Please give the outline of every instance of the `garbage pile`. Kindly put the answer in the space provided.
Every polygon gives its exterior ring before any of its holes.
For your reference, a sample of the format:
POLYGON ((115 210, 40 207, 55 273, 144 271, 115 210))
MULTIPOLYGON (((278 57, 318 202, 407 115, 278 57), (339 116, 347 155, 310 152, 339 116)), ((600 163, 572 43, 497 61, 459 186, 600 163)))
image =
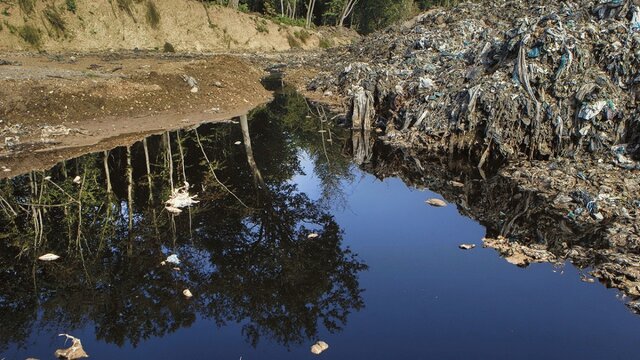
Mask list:
POLYGON ((493 159, 572 157, 588 154, 605 154, 623 158, 625 167, 639 169, 640 145, 640 91, 640 5, 632 0, 560 1, 488 1, 466 2, 454 8, 432 10, 406 23, 362 39, 342 54, 330 54, 329 68, 309 83, 308 90, 347 95, 351 110, 348 116, 360 123, 371 115, 375 125, 386 129, 386 135, 391 141, 409 146, 425 146, 445 152, 467 152, 481 164, 493 159))

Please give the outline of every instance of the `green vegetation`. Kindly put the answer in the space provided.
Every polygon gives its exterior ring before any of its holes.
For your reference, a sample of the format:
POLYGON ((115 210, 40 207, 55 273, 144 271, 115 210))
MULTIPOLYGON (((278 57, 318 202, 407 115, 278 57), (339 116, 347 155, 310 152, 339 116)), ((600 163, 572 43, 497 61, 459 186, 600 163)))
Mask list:
POLYGON ((175 49, 173 45, 171 43, 167 42, 166 41, 163 47, 163 51, 167 53, 175 53, 175 49))
MULTIPOLYGON (((454 6, 460 3, 460 0, 239 0, 238 11, 259 13, 282 25, 308 27, 330 25, 340 25, 352 28, 363 33, 368 33, 385 27, 395 22, 403 20, 413 16, 420 12, 435 6, 454 6)), ((229 0, 203 0, 210 4, 217 4, 221 6, 229 6, 229 0)))
POLYGON ((302 48, 302 44, 300 42, 294 35, 290 34, 288 34, 287 37, 288 42, 290 47, 293 48, 302 48))
POLYGON ((335 45, 333 39, 324 37, 321 37, 319 41, 319 47, 325 49, 333 47, 335 45))
POLYGON ((147 22, 152 28, 156 29, 158 26, 160 22, 160 14, 154 2, 150 0, 147 3, 146 18, 147 22))
POLYGON ((66 28, 66 24, 59 13, 53 6, 48 6, 43 10, 43 14, 45 18, 52 26, 57 36, 64 35, 66 28))
POLYGON ((66 0, 66 6, 67 10, 75 14, 77 10, 77 7, 76 0, 66 0))
POLYGON ((36 47, 39 47, 41 43, 41 35, 39 30, 35 27, 29 24, 25 24, 24 26, 18 29, 18 33, 21 38, 28 43, 36 47))
POLYGON ((26 15, 29 15, 34 12, 36 0, 18 0, 18 4, 20 8, 26 15))
POLYGON ((135 18, 133 14, 133 0, 117 0, 117 4, 119 9, 122 11, 126 12, 129 16, 135 20, 135 18))
POLYGON ((268 24, 266 20, 264 19, 255 19, 256 25, 256 31, 258 31, 260 33, 269 33, 268 26, 267 27, 268 24))
POLYGON ((306 44, 308 39, 311 37, 311 33, 303 29, 304 30, 295 31, 294 33, 295 37, 296 37, 302 41, 302 43, 306 44))

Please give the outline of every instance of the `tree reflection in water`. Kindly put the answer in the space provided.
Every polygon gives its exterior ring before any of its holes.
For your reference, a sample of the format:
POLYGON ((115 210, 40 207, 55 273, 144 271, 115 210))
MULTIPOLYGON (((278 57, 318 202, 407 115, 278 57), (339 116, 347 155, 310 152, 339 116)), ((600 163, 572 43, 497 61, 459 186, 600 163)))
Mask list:
POLYGON ((133 145, 66 161, 47 171, 38 171, 0 182, 0 316, 0 347, 23 344, 36 330, 54 336, 61 328, 69 332, 93 323, 97 338, 122 346, 128 342, 134 345, 145 339, 162 336, 193 324, 197 317, 213 318, 217 324, 242 323, 244 336, 254 347, 263 336, 286 346, 315 338, 322 327, 337 332, 345 325, 349 313, 364 307, 357 275, 367 267, 343 244, 343 234, 327 206, 331 197, 340 197, 340 181, 351 181, 349 160, 341 155, 340 141, 322 145, 318 131, 319 119, 309 114, 305 100, 286 89, 270 105, 256 110, 239 124, 205 125, 198 127, 199 143, 193 128, 152 137, 133 145), (163 200, 167 200, 172 188, 186 181, 192 184, 202 203, 175 217, 163 210, 163 200), (290 180, 301 171, 300 150, 307 152, 322 183, 322 198, 313 201, 290 180), (176 253, 182 261, 179 271, 160 264, 167 255, 176 253), (37 262, 37 257, 50 251, 63 257, 52 263, 37 262), (186 302, 181 292, 190 288, 195 297, 186 302), (221 181, 242 203, 219 185, 221 181), (312 232, 320 234, 316 239, 307 237, 312 232), (82 184, 73 181, 79 175, 82 184))

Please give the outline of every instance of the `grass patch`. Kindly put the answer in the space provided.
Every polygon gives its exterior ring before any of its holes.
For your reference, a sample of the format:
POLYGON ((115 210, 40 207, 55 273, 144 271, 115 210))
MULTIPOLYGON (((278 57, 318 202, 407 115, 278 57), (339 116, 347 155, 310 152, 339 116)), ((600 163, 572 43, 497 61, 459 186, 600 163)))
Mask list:
POLYGON ((256 31, 260 33, 269 33, 268 26, 267 27, 268 24, 266 20, 264 19, 257 19, 255 20, 256 26, 256 31))
POLYGON ((66 0, 66 6, 67 10, 75 14, 77 10, 77 5, 76 0, 66 0))
POLYGON ((159 11, 153 1, 149 0, 148 2, 147 0, 146 13, 146 18, 147 22, 152 28, 157 29, 159 25, 161 16, 159 11))
POLYGON ((167 53, 175 53, 176 51, 174 47, 171 43, 167 42, 166 41, 163 47, 163 51, 167 53))
POLYGON ((294 35, 290 34, 288 34, 287 37, 288 42, 290 47, 293 48, 302 48, 302 44, 300 42, 294 35))
POLYGON ((43 14, 46 20, 51 24, 55 31, 58 36, 65 34, 66 28, 66 22, 62 18, 58 11, 53 7, 49 5, 43 10, 43 14))
POLYGON ((117 0, 117 2, 118 8, 128 14, 129 16, 135 20, 133 13, 133 0, 117 0))
POLYGON ((296 37, 302 41, 302 43, 306 44, 308 39, 311 37, 311 33, 303 29, 304 30, 296 31, 294 33, 295 37, 296 37))
POLYGON ((277 16, 272 17, 272 21, 285 25, 304 27, 306 24, 306 20, 304 19, 292 19, 288 17, 279 15, 277 16))
POLYGON ((36 47, 39 47, 41 43, 41 35, 39 30, 35 27, 31 25, 27 24, 22 27, 18 29, 18 35, 26 42, 36 47))
POLYGON ((28 15, 32 14, 35 8, 35 6, 36 0, 18 0, 18 4, 21 10, 27 15, 28 15))
POLYGON ((319 40, 319 47, 325 49, 326 49, 330 48, 334 46, 334 42, 333 39, 329 38, 321 37, 319 40))

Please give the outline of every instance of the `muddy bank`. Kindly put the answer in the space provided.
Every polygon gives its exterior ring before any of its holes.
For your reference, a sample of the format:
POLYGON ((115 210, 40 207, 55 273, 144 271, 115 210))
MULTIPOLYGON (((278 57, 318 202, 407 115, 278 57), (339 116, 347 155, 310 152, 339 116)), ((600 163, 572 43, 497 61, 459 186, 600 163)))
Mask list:
MULTIPOLYGON (((495 249, 509 263, 522 267, 535 263, 553 263, 561 269, 567 260, 583 271, 580 280, 593 283, 594 278, 608 287, 620 289, 628 298, 627 305, 635 312, 640 294, 640 252, 635 235, 626 233, 629 227, 638 231, 637 220, 625 226, 618 221, 596 222, 586 222, 567 215, 566 210, 549 205, 555 200, 537 186, 524 186, 507 171, 483 174, 464 159, 435 157, 429 152, 378 144, 365 140, 369 146, 366 151, 356 145, 349 151, 357 157, 364 152, 370 154, 363 168, 380 178, 399 177, 408 185, 420 189, 428 189, 439 193, 451 206, 455 206, 464 215, 477 220, 487 228, 487 236, 479 245, 495 249)), ((363 144, 362 139, 354 140, 352 144, 363 144)), ((570 204, 562 203, 569 209, 570 204)))
POLYGON ((262 87, 261 80, 266 74, 257 60, 241 55, 194 56, 184 55, 160 56, 153 54, 123 53, 116 54, 47 56, 19 55, 2 56, 9 65, 0 66, 0 125, 0 162, 5 168, 2 177, 13 175, 35 168, 43 169, 64 158, 140 139, 143 135, 182 127, 207 121, 223 120, 246 113, 251 109, 271 99, 271 93, 262 87), (77 148, 62 155, 42 154, 50 150, 77 148), (198 85, 189 84, 185 77, 194 78, 198 85))

